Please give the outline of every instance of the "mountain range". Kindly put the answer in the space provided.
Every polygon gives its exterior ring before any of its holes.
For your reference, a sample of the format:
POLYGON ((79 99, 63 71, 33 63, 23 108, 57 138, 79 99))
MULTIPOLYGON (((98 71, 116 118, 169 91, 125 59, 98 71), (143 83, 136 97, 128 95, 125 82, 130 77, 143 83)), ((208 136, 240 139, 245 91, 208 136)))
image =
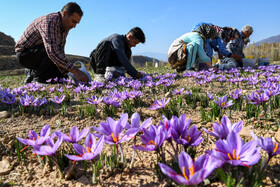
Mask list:
POLYGON ((257 46, 259 46, 265 43, 271 44, 272 43, 279 43, 280 41, 280 33, 279 35, 273 36, 270 37, 259 41, 254 44, 257 46))

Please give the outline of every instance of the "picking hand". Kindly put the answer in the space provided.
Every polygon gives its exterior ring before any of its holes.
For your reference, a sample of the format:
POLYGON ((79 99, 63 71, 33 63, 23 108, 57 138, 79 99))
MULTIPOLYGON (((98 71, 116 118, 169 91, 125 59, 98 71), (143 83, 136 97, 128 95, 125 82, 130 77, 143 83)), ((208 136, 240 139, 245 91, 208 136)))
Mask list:
POLYGON ((81 82, 88 82, 89 81, 89 77, 83 72, 78 69, 78 68, 75 67, 69 72, 73 73, 76 79, 81 82))

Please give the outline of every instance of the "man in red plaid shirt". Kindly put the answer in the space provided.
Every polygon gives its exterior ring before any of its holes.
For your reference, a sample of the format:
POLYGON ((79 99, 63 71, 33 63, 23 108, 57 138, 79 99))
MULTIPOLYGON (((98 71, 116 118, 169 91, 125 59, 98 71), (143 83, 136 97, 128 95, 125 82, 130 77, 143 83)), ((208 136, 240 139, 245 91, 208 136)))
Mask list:
POLYGON ((37 18, 30 24, 16 44, 15 49, 19 63, 28 69, 27 80, 26 78, 25 83, 30 83, 32 80, 40 83, 46 83, 46 80, 53 78, 68 78, 67 73, 70 72, 74 74, 78 81, 84 82, 88 82, 88 76, 77 68, 66 58, 64 50, 67 35, 70 29, 75 28, 80 21, 83 13, 79 5, 71 2, 65 5, 60 12, 53 13, 37 18))

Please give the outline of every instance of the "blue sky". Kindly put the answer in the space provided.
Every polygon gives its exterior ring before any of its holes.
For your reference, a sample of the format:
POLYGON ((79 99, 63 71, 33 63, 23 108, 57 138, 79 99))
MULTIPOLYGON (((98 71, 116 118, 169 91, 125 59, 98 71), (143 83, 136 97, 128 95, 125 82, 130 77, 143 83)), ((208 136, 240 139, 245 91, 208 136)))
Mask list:
MULTIPOLYGON (((234 27, 240 30, 244 25, 249 24, 253 26, 254 32, 250 39, 255 42, 276 35, 280 34, 279 12, 280 0, 235 0, 233 1, 223 0, 144 0, 76 0, 84 12, 84 16, 75 29, 70 30, 67 40, 65 52, 68 54, 74 54, 84 56, 88 56, 90 53, 102 39, 114 33, 125 34, 133 27, 138 26, 142 28, 146 35, 146 43, 138 45, 132 49, 133 54, 142 54, 159 53, 167 56, 168 49, 173 40, 190 31, 193 25, 199 22, 208 22, 220 26, 229 26, 234 27)), ((20 37, 28 25, 36 18, 43 15, 61 10, 64 5, 70 1, 63 0, 1 0, 0 25, 0 31, 11 36, 17 41, 20 37)), ((165 58, 158 54, 158 58, 165 58)))

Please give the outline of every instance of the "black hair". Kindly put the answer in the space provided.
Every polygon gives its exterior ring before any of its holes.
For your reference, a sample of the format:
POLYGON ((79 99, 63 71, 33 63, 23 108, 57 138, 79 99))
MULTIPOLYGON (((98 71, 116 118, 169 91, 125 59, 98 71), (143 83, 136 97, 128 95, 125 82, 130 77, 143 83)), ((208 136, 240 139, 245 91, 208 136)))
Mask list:
POLYGON ((145 43, 145 35, 142 30, 142 29, 138 27, 135 27, 131 29, 127 34, 129 34, 129 32, 132 36, 133 37, 138 39, 141 43, 145 43))
POLYGON ((62 8, 61 12, 66 11, 70 17, 73 13, 78 13, 81 17, 83 16, 83 12, 78 4, 74 2, 70 2, 68 3, 62 8))

